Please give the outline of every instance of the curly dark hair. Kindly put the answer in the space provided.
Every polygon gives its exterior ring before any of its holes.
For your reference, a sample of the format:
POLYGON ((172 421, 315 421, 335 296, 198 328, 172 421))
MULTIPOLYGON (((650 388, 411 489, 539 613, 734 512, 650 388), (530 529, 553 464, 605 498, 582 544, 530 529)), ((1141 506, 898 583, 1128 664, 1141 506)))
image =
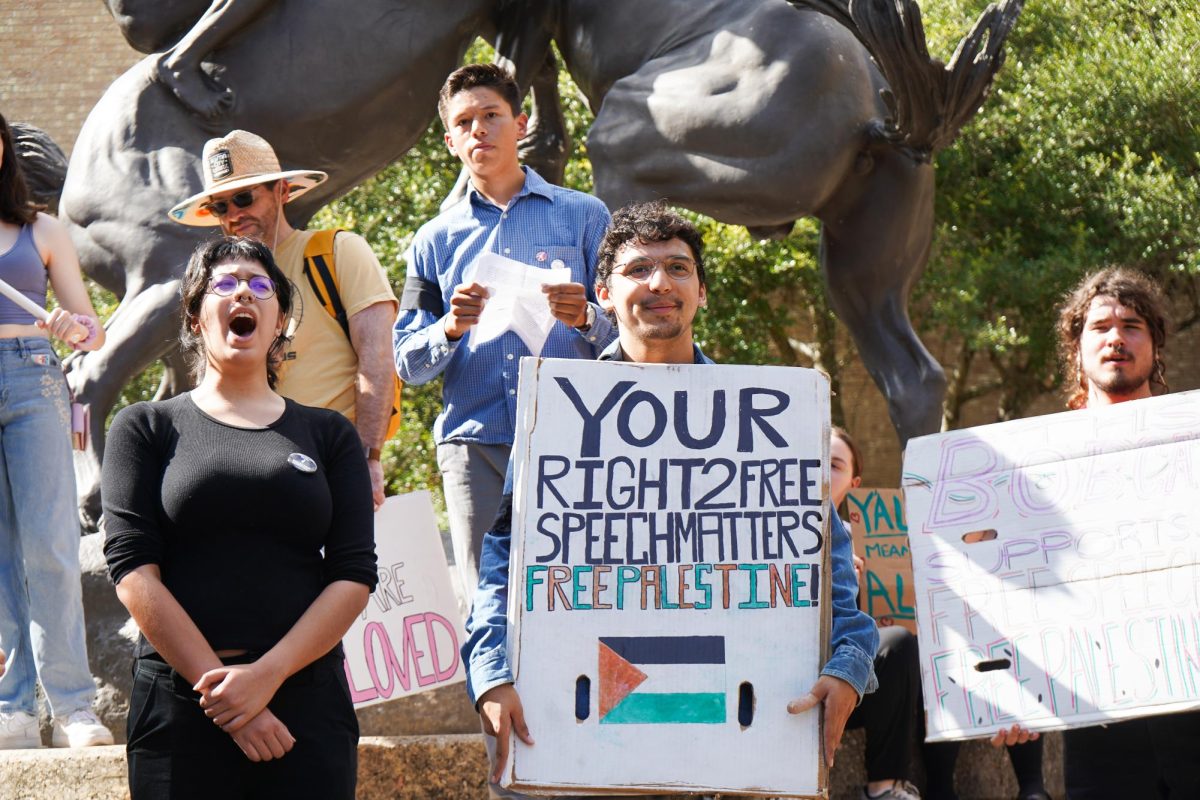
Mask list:
POLYGON ((1169 328, 1166 302, 1160 287, 1153 279, 1139 271, 1122 267, 1109 267, 1089 276, 1067 294, 1061 306, 1057 331, 1059 355, 1062 368, 1066 377, 1067 407, 1073 410, 1086 407, 1089 389, 1087 377, 1083 374, 1080 356, 1079 343, 1092 301, 1100 296, 1116 299, 1120 304, 1132 309, 1145 320, 1152 337, 1154 352, 1154 363, 1150 378, 1151 389, 1155 395, 1169 391, 1166 379, 1166 367, 1162 357, 1169 328))
POLYGON ((461 92, 480 87, 491 89, 500 95, 509 105, 514 118, 521 113, 521 91, 513 76, 504 68, 496 64, 471 64, 458 68, 448 76, 439 93, 438 112, 444 126, 448 128, 447 108, 452 98, 461 92))
POLYGON ((701 286, 706 286, 706 277, 703 261, 703 242, 701 234, 693 224, 675 212, 663 201, 627 205, 613 214, 611 223, 600 245, 596 275, 596 286, 607 286, 620 249, 631 242, 644 244, 667 241, 677 238, 687 244, 692 252, 701 286))
POLYGON ((36 219, 39 208, 33 201, 20 165, 11 129, 4 117, 0 114, 0 140, 4 149, 0 157, 0 220, 19 225, 32 224, 36 219))
MULTIPOLYGON (((285 320, 290 316, 292 305, 292 285, 275 261, 269 248, 256 240, 243 237, 221 237, 198 246, 189 260, 181 286, 182 320, 180 337, 182 348, 194 380, 199 381, 205 371, 206 355, 202 337, 193 330, 193 324, 198 323, 202 301, 208 290, 213 269, 220 264, 236 260, 254 261, 261 264, 274 284, 281 314, 285 320)), ((277 369, 288 341, 286 324, 271 345, 265 365, 269 386, 274 390, 278 381, 277 369)))

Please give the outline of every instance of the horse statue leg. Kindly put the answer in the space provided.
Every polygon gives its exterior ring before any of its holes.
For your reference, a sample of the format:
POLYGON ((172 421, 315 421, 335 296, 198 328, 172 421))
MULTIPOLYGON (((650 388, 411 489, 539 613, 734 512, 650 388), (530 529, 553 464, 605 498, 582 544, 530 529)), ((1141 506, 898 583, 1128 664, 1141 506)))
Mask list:
POLYGON ((167 52, 160 57, 157 66, 157 77, 189 111, 211 120, 231 110, 235 100, 233 88, 221 83, 213 74, 205 72, 202 67, 203 59, 248 25, 275 0, 213 0, 211 5, 189 31, 167 52))
POLYGON ((855 174, 817 216, 822 220, 821 261, 832 306, 853 337, 863 363, 886 399, 891 420, 902 445, 913 437, 939 431, 946 384, 944 371, 915 334, 907 310, 908 298, 928 259, 933 230, 934 173, 931 165, 917 162, 898 150, 886 148, 872 154, 860 153, 855 174))
POLYGON ((558 89, 558 63, 552 51, 547 50, 545 61, 535 74, 530 84, 531 110, 526 135, 519 143, 519 155, 522 162, 532 167, 546 180, 562 186, 573 143, 566 126, 558 89))
POLYGON ((163 374, 158 387, 153 397, 153 401, 160 401, 169 399, 194 387, 190 372, 181 348, 174 347, 162 356, 163 374))

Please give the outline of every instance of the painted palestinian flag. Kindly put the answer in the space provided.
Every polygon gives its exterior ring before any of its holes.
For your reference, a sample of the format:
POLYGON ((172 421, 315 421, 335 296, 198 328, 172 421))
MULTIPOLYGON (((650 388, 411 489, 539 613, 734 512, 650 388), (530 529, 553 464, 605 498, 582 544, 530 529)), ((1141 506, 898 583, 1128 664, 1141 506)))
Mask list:
POLYGON ((599 688, 600 722, 604 724, 720 724, 726 722, 725 657, 724 636, 647 636, 643 637, 600 637, 599 642, 599 688))

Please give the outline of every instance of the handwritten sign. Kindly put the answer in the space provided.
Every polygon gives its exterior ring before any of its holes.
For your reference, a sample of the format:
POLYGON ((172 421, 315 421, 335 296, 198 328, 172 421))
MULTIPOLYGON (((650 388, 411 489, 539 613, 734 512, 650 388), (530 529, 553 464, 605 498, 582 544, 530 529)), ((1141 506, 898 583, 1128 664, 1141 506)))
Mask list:
POLYGON ((908 542, 908 530, 905 518, 904 499, 902 490, 857 488, 848 491, 846 505, 855 552, 865 561, 865 573, 860 584, 861 607, 882 626, 901 625, 916 634, 915 603, 913 591, 913 573, 908 542))
POLYGON ((829 571, 826 563, 829 405, 828 381, 815 371, 791 368, 603 363, 525 358, 520 367, 508 640, 527 722, 538 744, 528 747, 516 739, 503 783, 521 790, 731 792, 770 796, 814 796, 824 791, 827 776, 819 757, 818 714, 788 715, 786 705, 811 687, 823 662, 829 571))
POLYGON ((375 535, 379 582, 364 611, 344 636, 345 668, 355 707, 365 707, 466 680, 459 654, 460 632, 463 627, 429 493, 422 491, 388 498, 375 516, 375 535))
POLYGON ((979 737, 1016 722, 1038 731, 1200 708, 1200 393, 1192 392, 924 437, 908 443, 904 474, 915 579, 923 682, 930 740, 979 737))

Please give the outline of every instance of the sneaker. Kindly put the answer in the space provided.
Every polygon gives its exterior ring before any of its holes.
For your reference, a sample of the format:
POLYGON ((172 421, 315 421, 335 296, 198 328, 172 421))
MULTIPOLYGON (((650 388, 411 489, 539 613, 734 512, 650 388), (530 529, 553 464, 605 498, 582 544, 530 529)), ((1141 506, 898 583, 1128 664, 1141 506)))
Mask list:
POLYGON ((866 787, 862 788, 860 797, 863 800, 921 800, 920 792, 914 785, 905 780, 897 780, 893 786, 879 794, 874 795, 868 794, 866 787))
POLYGON ((41 736, 37 717, 31 713, 19 712, 0 712, 0 749, 32 749, 41 747, 41 736))
POLYGON ((114 741, 111 731, 101 723, 94 713, 87 708, 70 713, 65 722, 55 718, 53 723, 52 742, 53 747, 69 747, 74 748, 104 745, 112 745, 114 741))

